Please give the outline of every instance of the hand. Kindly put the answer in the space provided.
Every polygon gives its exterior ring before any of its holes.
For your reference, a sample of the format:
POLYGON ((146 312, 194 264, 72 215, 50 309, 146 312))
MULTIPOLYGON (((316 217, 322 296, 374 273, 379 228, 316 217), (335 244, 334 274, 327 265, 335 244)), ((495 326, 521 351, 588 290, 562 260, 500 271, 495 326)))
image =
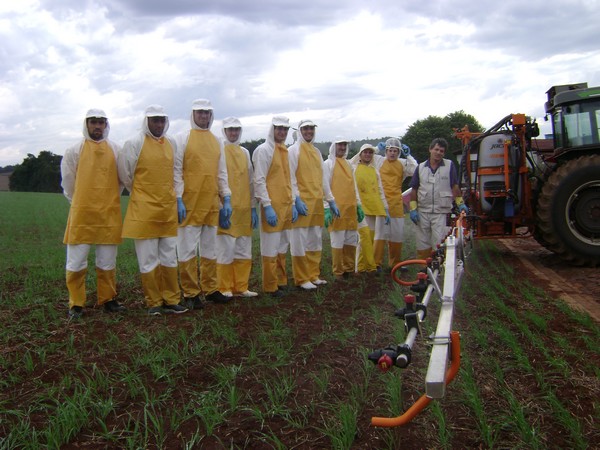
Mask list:
POLYGON ((221 228, 226 229, 230 228, 231 224, 229 217, 227 217, 225 208, 221 208, 219 212, 219 225, 221 228))
POLYGON ((330 208, 325 208, 324 213, 324 224, 325 228, 328 228, 330 224, 331 224, 333 219, 332 214, 332 212, 330 208))
POLYGON ((377 148, 379 152, 379 153, 385 155, 386 147, 386 146, 385 142, 380 142, 377 144, 377 148))
POLYGON ((385 222, 386 225, 389 225, 391 220, 390 217, 389 211, 386 207, 385 211, 386 215, 385 222))
POLYGON ((224 213, 227 219, 231 218, 232 212, 232 208, 230 200, 230 196, 225 196, 223 199, 223 205, 222 210, 224 210, 224 213))
POLYGON ((409 214, 410 216, 410 218, 414 224, 417 224, 419 221, 419 216, 417 210, 411 210, 409 214))
POLYGON ((461 203, 463 204, 458 205, 459 212, 465 212, 466 215, 468 212, 468 208, 466 204, 465 203, 461 203))
POLYGON ((336 205, 335 201, 331 201, 330 203, 329 201, 329 206, 334 217, 340 218, 340 212, 336 205))
POLYGON ((297 210, 297 213, 301 215, 306 216, 308 212, 308 209, 306 205, 298 195, 295 200, 295 206, 297 210))
POLYGON ((256 209, 257 208, 251 208, 251 226, 254 230, 255 229, 258 227, 258 215, 256 209))
POLYGON ((181 197, 177 197, 177 204, 178 222, 181 223, 185 220, 187 214, 186 209, 186 208, 181 197))
POLYGON ((405 158, 410 155, 410 146, 409 148, 406 144, 402 144, 401 155, 405 158))
POLYGON ((358 223, 362 222, 364 219, 365 215, 361 205, 357 205, 357 219, 358 223))
POLYGON ((292 205, 292 223, 294 223, 297 221, 298 217, 298 210, 296 206, 294 205, 292 205))
POLYGON ((264 212, 266 221, 270 226, 275 227, 277 224, 278 220, 277 215, 275 211, 271 205, 264 207, 264 212))

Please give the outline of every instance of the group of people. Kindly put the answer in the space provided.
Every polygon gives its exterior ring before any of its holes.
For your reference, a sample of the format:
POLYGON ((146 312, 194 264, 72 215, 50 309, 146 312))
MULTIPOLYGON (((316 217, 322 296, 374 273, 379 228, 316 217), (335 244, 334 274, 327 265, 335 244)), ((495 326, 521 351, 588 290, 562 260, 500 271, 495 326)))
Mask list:
POLYGON ((295 142, 288 148, 285 144, 290 126, 288 117, 273 116, 265 142, 251 154, 241 145, 242 125, 237 118, 229 117, 222 120, 222 138, 210 132, 214 117, 211 101, 202 98, 193 102, 189 130, 173 137, 167 134, 170 119, 162 106, 152 105, 146 108, 139 133, 121 146, 108 139, 110 127, 107 115, 101 109, 89 109, 83 122, 83 140, 66 151, 61 164, 63 192, 71 204, 64 239, 67 248, 66 281, 69 297, 69 318, 81 318, 86 300, 87 261, 91 245, 95 245, 97 288, 97 301, 107 312, 118 313, 127 309, 116 300, 116 262, 118 246, 124 238, 133 238, 146 306, 149 315, 176 314, 204 307, 204 302, 227 303, 233 296, 256 297, 258 293, 248 289, 252 263, 252 230, 260 226, 262 291, 274 297, 285 297, 288 284, 286 260, 289 251, 295 287, 310 291, 328 282, 321 278, 322 228, 328 228, 330 235, 333 276, 341 280, 356 272, 381 272, 387 247, 389 267, 401 261, 404 229, 403 181, 411 175, 411 218, 417 225, 417 253, 426 257, 445 234, 445 219, 454 199, 464 209, 455 166, 443 156, 448 146, 444 139, 435 139, 430 146, 430 158, 420 165, 410 154, 410 149, 394 137, 379 145, 385 156, 370 144, 363 145, 355 156, 348 160, 349 140, 342 138, 333 140, 326 161, 314 144, 317 124, 310 120, 299 121, 295 142), (120 197, 124 187, 131 193, 126 213, 122 221, 120 197))

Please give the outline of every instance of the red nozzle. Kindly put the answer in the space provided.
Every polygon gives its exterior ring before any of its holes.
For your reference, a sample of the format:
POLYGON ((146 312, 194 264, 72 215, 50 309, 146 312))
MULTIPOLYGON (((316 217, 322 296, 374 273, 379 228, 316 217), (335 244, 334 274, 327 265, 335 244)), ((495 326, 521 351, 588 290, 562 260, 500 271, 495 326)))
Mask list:
POLYGON ((377 365, 380 371, 384 372, 384 373, 390 370, 393 365, 393 362, 390 356, 386 354, 383 354, 379 359, 377 365))

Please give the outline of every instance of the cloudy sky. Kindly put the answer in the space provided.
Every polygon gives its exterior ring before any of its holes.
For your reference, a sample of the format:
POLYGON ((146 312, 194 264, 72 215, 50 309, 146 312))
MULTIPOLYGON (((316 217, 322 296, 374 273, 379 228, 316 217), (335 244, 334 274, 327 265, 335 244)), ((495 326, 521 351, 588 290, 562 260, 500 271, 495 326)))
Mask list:
POLYGON ((195 98, 210 98, 215 109, 213 129, 220 136, 220 118, 237 115, 244 125, 243 140, 264 138, 272 114, 286 114, 294 124, 307 117, 318 123, 317 141, 327 141, 337 136, 358 139, 404 134, 409 125, 430 115, 442 116, 461 109, 474 116, 487 128, 509 113, 521 112, 539 119, 544 133, 551 130, 543 120, 546 89, 553 85, 587 81, 591 86, 600 85, 600 0, 479 0, 368 0, 305 0, 211 0, 21 0, 0 2, 0 166, 20 163, 27 154, 47 150, 60 154, 80 138, 83 117, 87 108, 103 108, 109 116, 112 140, 121 143, 138 132, 144 108, 150 104, 162 104, 170 115, 172 134, 188 129, 191 103, 195 98))

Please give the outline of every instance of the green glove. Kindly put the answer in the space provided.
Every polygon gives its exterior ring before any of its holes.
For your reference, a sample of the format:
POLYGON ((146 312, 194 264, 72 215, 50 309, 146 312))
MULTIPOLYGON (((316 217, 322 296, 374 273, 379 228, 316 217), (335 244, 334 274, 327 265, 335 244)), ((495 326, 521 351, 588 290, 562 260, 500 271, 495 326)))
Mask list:
POLYGON ((357 217, 358 223, 362 222, 364 220, 364 216, 365 216, 362 208, 361 205, 357 205, 357 217))
POLYGON ((333 220, 332 215, 330 208, 325 208, 324 213, 324 224, 327 229, 333 220))

